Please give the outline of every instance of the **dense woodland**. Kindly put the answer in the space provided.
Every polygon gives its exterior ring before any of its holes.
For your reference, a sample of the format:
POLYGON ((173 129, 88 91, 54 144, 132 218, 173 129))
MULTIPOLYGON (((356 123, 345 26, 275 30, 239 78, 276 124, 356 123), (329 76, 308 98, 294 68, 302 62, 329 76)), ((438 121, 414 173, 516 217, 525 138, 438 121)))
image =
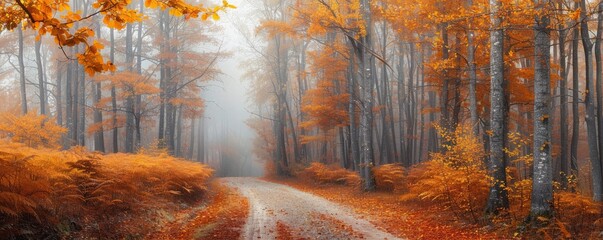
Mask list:
POLYGON ((485 216, 512 216, 514 224, 549 222, 559 231, 590 231, 599 217, 602 198, 603 64, 601 53, 603 38, 603 4, 599 1, 505 1, 354 0, 342 1, 317 0, 313 1, 265 1, 257 8, 263 20, 256 33, 264 40, 250 43, 257 56, 249 74, 254 83, 253 97, 258 105, 258 117, 249 121, 259 132, 258 154, 268 161, 269 170, 278 175, 304 176, 309 173, 320 181, 348 181, 350 175, 337 169, 342 168, 359 173, 362 190, 371 191, 394 178, 382 175, 406 170, 399 184, 405 200, 421 200, 445 205, 461 216, 478 221, 485 216), (577 227, 576 215, 590 220, 591 228, 577 227), (309 162, 323 163, 306 167, 309 162))
MULTIPOLYGON (((237 29, 245 37, 250 54, 245 63, 250 89, 252 118, 246 123, 258 133, 253 147, 268 176, 308 179, 319 184, 343 184, 369 192, 382 190, 396 195, 398 203, 437 206, 460 222, 496 228, 502 237, 598 238, 603 230, 603 45, 603 1, 594 0, 474 0, 452 1, 417 0, 261 0, 252 6, 261 23, 251 29, 237 29)), ((162 213, 151 211, 153 205, 174 210, 205 199, 213 168, 227 176, 244 155, 227 147, 236 145, 236 138, 210 145, 205 124, 203 89, 222 72, 215 65, 230 55, 221 48, 220 29, 213 23, 236 8, 225 0, 217 5, 181 0, 83 0, 0 1, 0 151, 0 234, 12 237, 45 236, 116 238, 127 236, 139 238, 164 222, 142 220, 162 213), (117 225, 122 227, 109 235, 105 230, 117 225), (93 225, 90 218, 101 219, 93 225)))

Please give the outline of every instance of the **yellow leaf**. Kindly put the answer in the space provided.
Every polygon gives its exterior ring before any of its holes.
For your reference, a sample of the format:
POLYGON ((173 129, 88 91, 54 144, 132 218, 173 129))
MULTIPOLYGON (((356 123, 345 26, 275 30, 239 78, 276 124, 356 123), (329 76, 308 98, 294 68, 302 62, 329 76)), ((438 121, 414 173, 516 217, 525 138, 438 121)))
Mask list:
POLYGON ((183 13, 179 10, 175 8, 171 8, 169 11, 170 14, 174 16, 179 17, 183 15, 183 13))

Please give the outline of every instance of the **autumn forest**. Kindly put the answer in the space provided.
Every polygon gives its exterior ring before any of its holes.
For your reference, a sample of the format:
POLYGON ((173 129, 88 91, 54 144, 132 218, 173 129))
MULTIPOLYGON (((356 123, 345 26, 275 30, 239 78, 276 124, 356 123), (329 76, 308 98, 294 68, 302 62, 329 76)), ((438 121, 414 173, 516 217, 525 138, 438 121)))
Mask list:
POLYGON ((603 239, 603 1, 595 0, 222 0, 0 0, 0 239, 603 239))

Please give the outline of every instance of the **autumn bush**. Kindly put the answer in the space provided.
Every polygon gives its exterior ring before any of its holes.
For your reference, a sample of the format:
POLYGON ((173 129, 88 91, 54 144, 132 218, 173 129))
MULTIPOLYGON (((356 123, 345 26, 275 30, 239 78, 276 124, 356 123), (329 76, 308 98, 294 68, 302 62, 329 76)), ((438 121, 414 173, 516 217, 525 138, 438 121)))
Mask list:
POLYGON ((406 173, 405 169, 399 164, 387 164, 375 167, 372 170, 374 174, 376 186, 377 189, 383 191, 394 192, 401 191, 407 188, 406 183, 407 183, 405 175, 406 173))
POLYGON ((478 140, 469 133, 470 129, 466 127, 459 127, 456 131, 448 134, 441 131, 445 144, 446 151, 442 153, 431 153, 431 160, 411 169, 407 177, 408 185, 407 192, 401 196, 401 201, 407 201, 419 200, 439 206, 444 210, 450 211, 458 218, 478 222, 485 206, 489 185, 489 178, 483 162, 485 154, 478 140))
POLYGON ((335 165, 330 165, 330 166, 317 162, 313 162, 306 168, 297 173, 297 177, 308 180, 314 183, 323 184, 337 184, 353 186, 359 186, 361 179, 357 173, 343 168, 335 165))
POLYGON ((570 236, 575 239, 593 239, 600 238, 603 231, 602 205, 593 201, 591 197, 585 196, 578 193, 574 193, 565 191, 557 191, 554 196, 555 199, 556 219, 554 223, 559 230, 560 233, 566 236, 570 236))
POLYGON ((4 136, 8 137, 13 141, 23 143, 30 147, 42 147, 55 148, 60 146, 61 135, 65 133, 66 129, 56 124, 54 120, 44 115, 39 115, 34 112, 30 112, 27 114, 22 116, 18 116, 11 113, 4 113, 0 114, 0 136, 4 136))
POLYGON ((213 171, 206 166, 178 159, 165 155, 154 156, 143 154, 119 154, 101 155, 89 152, 82 148, 77 148, 67 151, 61 151, 41 148, 37 149, 30 148, 22 144, 0 141, 0 235, 9 238, 77 238, 85 236, 106 239, 142 237, 159 224, 161 212, 166 209, 175 209, 186 206, 202 198, 206 190, 206 184, 213 171))

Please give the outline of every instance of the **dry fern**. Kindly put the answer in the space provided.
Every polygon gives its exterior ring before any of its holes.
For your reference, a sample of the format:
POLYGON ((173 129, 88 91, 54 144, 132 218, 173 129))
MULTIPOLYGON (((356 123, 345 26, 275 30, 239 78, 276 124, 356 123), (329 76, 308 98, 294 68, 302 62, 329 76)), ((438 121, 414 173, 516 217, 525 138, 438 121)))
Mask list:
POLYGON ((92 234, 101 238, 122 238, 128 236, 144 236, 154 228, 152 220, 144 218, 157 209, 195 202, 203 197, 207 189, 207 182, 214 172, 209 167, 160 154, 155 156, 140 154, 131 155, 123 154, 99 155, 78 147, 68 151, 60 151, 49 149, 33 149, 20 144, 0 140, 0 235, 10 238, 38 238, 35 236, 53 236, 57 238, 76 238, 92 234))

